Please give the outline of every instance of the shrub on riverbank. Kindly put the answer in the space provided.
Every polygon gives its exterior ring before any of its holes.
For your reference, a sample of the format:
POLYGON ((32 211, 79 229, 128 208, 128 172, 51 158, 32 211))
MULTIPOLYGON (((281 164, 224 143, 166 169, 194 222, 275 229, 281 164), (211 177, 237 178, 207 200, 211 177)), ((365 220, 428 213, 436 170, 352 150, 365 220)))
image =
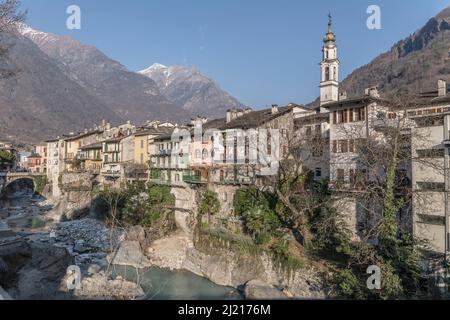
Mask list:
POLYGON ((136 225, 140 225, 146 228, 150 228, 159 223, 160 220, 165 219, 172 213, 175 202, 174 196, 170 194, 170 188, 166 186, 161 186, 153 184, 146 184, 142 182, 124 184, 117 188, 105 190, 99 193, 99 198, 101 202, 100 206, 106 209, 104 218, 108 221, 114 223, 119 223, 125 226, 136 225))

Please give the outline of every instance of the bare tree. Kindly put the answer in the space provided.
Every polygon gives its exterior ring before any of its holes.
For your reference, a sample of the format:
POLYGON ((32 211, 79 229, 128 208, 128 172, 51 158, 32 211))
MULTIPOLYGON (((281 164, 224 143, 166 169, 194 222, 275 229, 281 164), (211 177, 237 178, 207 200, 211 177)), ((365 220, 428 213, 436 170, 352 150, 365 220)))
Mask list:
POLYGON ((20 7, 21 3, 17 0, 2 0, 0 3, 0 33, 5 32, 11 32, 15 31, 20 23, 24 22, 26 17, 27 13, 26 11, 20 11, 20 7))
MULTIPOLYGON (((7 59, 8 50, 12 47, 8 44, 5 38, 5 34, 10 33, 16 32, 19 25, 24 22, 26 17, 27 13, 26 11, 20 11, 20 5, 21 5, 19 0, 1 0, 0 3, 0 61, 7 59)), ((0 67, 0 78, 6 78, 14 76, 20 70, 15 70, 10 68, 6 68, 0 67)))

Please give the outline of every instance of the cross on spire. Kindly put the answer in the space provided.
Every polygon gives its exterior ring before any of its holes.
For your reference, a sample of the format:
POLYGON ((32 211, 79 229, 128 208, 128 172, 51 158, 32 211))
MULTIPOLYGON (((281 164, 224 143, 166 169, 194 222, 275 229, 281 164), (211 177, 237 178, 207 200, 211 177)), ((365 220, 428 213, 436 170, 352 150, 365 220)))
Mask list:
POLYGON ((328 24, 329 32, 331 32, 332 21, 332 17, 330 12, 328 16, 329 19, 328 24))

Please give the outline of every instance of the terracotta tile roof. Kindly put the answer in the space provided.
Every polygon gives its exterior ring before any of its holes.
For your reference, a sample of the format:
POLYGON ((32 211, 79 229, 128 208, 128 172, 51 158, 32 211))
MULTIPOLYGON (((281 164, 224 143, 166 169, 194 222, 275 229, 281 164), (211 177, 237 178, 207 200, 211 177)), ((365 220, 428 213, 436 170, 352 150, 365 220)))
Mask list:
POLYGON ((95 143, 94 143, 84 146, 79 149, 84 150, 101 149, 102 147, 102 142, 97 142, 95 143))
POLYGON ((285 107, 279 107, 278 112, 273 114, 271 109, 268 109, 250 112, 241 116, 240 117, 229 122, 224 124, 220 129, 224 130, 229 129, 242 129, 246 130, 247 129, 256 128, 270 121, 286 114, 293 110, 293 106, 289 106, 285 107))

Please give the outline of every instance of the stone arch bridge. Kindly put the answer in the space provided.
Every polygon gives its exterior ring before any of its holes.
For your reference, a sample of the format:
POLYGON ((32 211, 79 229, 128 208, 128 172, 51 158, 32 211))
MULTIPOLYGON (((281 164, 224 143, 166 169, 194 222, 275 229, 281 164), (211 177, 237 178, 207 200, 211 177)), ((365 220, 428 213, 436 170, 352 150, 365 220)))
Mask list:
POLYGON ((9 185, 15 181, 24 179, 28 180, 32 180, 36 189, 36 183, 37 179, 42 179, 46 177, 46 173, 42 173, 20 172, 0 172, 0 192, 2 191, 9 185))

